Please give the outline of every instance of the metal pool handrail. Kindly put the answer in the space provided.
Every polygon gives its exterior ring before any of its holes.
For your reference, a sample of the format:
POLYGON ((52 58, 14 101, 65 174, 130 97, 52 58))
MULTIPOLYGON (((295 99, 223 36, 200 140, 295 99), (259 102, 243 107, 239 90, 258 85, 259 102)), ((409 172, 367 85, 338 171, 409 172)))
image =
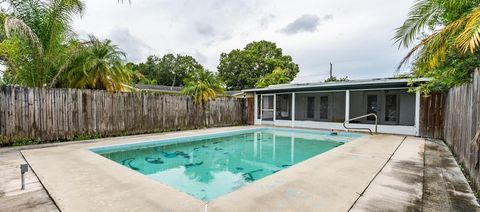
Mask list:
POLYGON ((351 121, 360 119, 365 118, 370 116, 374 116, 375 118, 375 134, 377 134, 378 118, 378 117, 375 113, 371 113, 369 114, 368 114, 357 117, 347 120, 343 123, 344 128, 348 130, 349 129, 366 130, 367 130, 371 133, 369 134, 373 134, 372 130, 369 128, 359 128, 347 127, 347 124, 351 121))

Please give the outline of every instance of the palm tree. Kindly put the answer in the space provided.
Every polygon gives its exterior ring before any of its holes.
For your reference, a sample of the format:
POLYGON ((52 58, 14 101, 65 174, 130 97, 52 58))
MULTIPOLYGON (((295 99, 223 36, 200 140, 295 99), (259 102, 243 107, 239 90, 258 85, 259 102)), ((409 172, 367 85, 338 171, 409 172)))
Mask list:
POLYGON ((209 100, 215 100, 218 94, 224 94, 225 92, 222 83, 219 81, 217 76, 211 72, 207 70, 202 69, 198 69, 188 74, 187 78, 184 81, 185 85, 182 91, 183 94, 188 95, 193 97, 195 103, 200 104, 204 107, 209 100))
POLYGON ((2 5, 8 8, 1 10, 0 15, 4 30, 5 38, 0 41, 0 61, 7 66, 9 72, 14 76, 13 81, 16 84, 39 87, 48 84, 57 73, 56 73, 69 56, 68 44, 74 36, 71 27, 72 18, 76 15, 81 15, 84 8, 83 1, 79 0, 2 0, 2 5))
POLYGON ((398 68, 399 69, 411 59, 414 59, 414 69, 425 72, 429 72, 434 70, 444 63, 448 53, 451 52, 462 55, 471 54, 476 54, 480 44, 480 0, 418 0, 411 9, 407 19, 402 26, 396 29, 394 40, 400 46, 410 48, 419 37, 424 37, 412 48, 401 62, 398 68))
POLYGON ((67 87, 97 89, 104 89, 108 91, 126 91, 131 81, 132 69, 131 65, 124 65, 125 53, 119 50, 117 46, 112 44, 110 40, 101 41, 91 35, 89 40, 81 44, 81 48, 61 70, 58 75, 62 75, 67 87))

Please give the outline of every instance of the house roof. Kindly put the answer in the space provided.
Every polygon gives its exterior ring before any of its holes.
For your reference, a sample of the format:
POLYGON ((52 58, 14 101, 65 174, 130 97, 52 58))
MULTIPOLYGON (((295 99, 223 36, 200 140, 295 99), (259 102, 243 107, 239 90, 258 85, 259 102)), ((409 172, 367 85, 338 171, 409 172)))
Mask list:
MULTIPOLYGON (((140 84, 136 84, 135 87, 136 88, 140 90, 149 91, 153 91, 169 93, 180 93, 183 87, 175 87, 163 85, 152 85, 140 84)), ((232 96, 233 97, 238 96, 243 94, 245 92, 238 90, 234 90, 236 91, 227 91, 224 93, 228 96, 232 96)))
POLYGON ((228 91, 224 92, 227 94, 225 95, 232 96, 242 95, 244 92, 240 90, 236 90, 232 91, 228 91))
MULTIPOLYGON (((383 78, 382 78, 377 79, 355 80, 332 82, 304 83, 300 83, 284 84, 274 85, 264 88, 258 88, 248 89, 242 90, 245 92, 270 93, 279 92, 310 91, 335 90, 360 89, 390 88, 409 87, 408 83, 410 82, 410 79, 383 78)), ((414 79, 414 82, 417 83, 427 82, 431 79, 425 78, 414 79)))
POLYGON ((178 93, 181 91, 182 87, 176 87, 161 85, 152 85, 140 84, 136 84, 135 87, 141 90, 155 91, 164 92, 178 93))

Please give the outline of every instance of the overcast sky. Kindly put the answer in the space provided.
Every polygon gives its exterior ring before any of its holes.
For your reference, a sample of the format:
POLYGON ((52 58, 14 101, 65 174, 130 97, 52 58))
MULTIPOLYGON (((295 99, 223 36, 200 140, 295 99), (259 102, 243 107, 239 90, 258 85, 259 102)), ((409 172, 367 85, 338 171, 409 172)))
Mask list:
POLYGON ((395 28, 401 25, 407 14, 413 0, 240 0, 132 0, 131 4, 117 4, 117 0, 86 0, 86 11, 83 17, 75 20, 74 27, 77 33, 82 37, 88 34, 111 39, 128 54, 128 59, 133 62, 143 62, 149 54, 161 56, 166 53, 176 53, 193 55, 202 65, 215 72, 220 54, 237 48, 242 49, 248 42, 263 40, 274 41, 287 54, 291 55, 301 70, 295 82, 310 82, 323 80, 328 76, 330 60, 334 65, 334 75, 341 77, 347 76, 351 79, 361 79, 381 77, 390 77, 394 75, 396 66, 406 51, 393 45, 391 39, 395 28))

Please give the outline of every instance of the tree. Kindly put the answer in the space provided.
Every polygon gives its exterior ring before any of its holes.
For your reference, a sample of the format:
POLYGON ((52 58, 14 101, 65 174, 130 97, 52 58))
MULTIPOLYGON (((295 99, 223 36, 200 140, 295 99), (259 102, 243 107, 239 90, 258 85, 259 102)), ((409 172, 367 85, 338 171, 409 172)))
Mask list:
POLYGON ((181 92, 186 95, 192 96, 196 104, 200 104, 204 107, 208 101, 213 100, 217 97, 217 94, 224 94, 224 90, 223 86, 221 82, 216 75, 209 71, 204 69, 198 69, 189 73, 184 80, 185 85, 181 92))
POLYGON ((192 56, 186 55, 181 55, 167 54, 160 58, 153 56, 149 56, 146 62, 139 64, 137 68, 141 74, 150 79, 156 80, 159 85, 184 86, 183 80, 189 73, 194 71, 198 69, 203 69, 203 66, 198 63, 192 56))
POLYGON ((397 28, 395 33, 394 40, 401 47, 409 48, 419 39, 419 43, 412 47, 410 51, 399 65, 399 69, 412 59, 413 67, 413 75, 416 77, 430 77, 434 80, 424 85, 420 86, 420 90, 426 93, 437 90, 447 89, 470 80, 471 72, 480 65, 478 50, 480 43, 480 0, 422 0, 416 2, 411 9, 407 19, 401 27, 397 28))
POLYGON ((335 77, 337 76, 331 76, 324 81, 325 82, 337 82, 348 81, 348 77, 340 78, 335 77))
POLYGON ((288 71, 285 75, 290 81, 294 79, 299 71, 298 65, 293 62, 291 56, 283 55, 282 49, 277 47, 275 43, 267 41, 251 42, 242 50, 236 49, 228 53, 222 53, 220 59, 220 63, 217 68, 220 77, 226 84, 228 90, 238 90, 255 87, 259 79, 266 75, 271 73, 277 66, 288 71))
POLYGON ((75 54, 59 75, 63 75, 63 82, 68 87, 86 89, 104 89, 108 91, 125 91, 130 83, 132 74, 131 65, 124 65, 125 53, 119 50, 117 46, 112 44, 110 40, 101 41, 91 35, 89 40, 83 44, 82 50, 75 54))
POLYGON ((9 78, 10 83, 28 86, 35 86, 39 87, 49 84, 60 68, 69 59, 69 44, 73 37, 73 33, 71 29, 71 23, 73 16, 81 14, 84 8, 83 0, 50 0, 46 1, 38 0, 7 0, 2 2, 3 7, 0 13, 0 17, 3 31, 0 37, 0 62, 7 67, 6 74, 9 78))
POLYGON ((126 64, 132 72, 132 83, 135 84, 155 85, 157 84, 157 81, 153 79, 151 79, 147 77, 142 73, 140 72, 138 68, 139 66, 131 62, 126 64))
POLYGON ((272 73, 267 74, 261 78, 260 78, 256 84, 257 89, 258 88, 262 88, 277 84, 286 84, 291 82, 291 77, 290 79, 288 75, 290 71, 287 69, 283 69, 279 67, 276 67, 272 72, 272 73))

